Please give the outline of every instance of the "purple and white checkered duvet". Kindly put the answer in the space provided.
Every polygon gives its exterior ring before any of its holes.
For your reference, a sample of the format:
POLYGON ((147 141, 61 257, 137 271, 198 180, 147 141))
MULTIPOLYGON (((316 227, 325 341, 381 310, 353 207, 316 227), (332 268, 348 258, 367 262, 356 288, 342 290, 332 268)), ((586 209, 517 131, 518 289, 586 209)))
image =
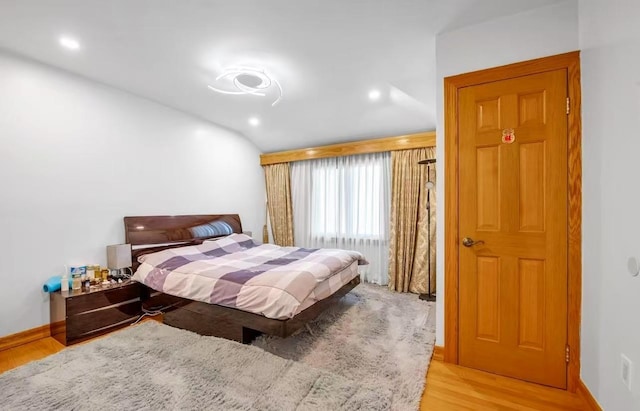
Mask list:
POLYGON ((269 244, 258 244, 250 237, 240 233, 212 241, 207 241, 200 245, 175 248, 140 256, 138 260, 141 264, 132 278, 160 292, 184 298, 231 307, 277 319, 292 318, 297 312, 301 305, 319 283, 342 271, 357 260, 359 265, 369 264, 359 252, 333 249, 311 249, 292 247, 281 247, 269 244))

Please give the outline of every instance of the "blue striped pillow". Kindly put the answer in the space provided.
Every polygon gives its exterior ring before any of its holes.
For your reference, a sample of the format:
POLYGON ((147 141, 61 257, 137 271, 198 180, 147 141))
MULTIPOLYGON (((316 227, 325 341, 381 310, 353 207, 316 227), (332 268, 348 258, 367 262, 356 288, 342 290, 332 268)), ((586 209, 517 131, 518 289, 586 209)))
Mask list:
POLYGON ((221 221, 215 221, 217 222, 210 223, 203 225, 190 228, 190 232, 191 232, 194 238, 214 237, 230 235, 233 234, 233 229, 228 223, 221 221))

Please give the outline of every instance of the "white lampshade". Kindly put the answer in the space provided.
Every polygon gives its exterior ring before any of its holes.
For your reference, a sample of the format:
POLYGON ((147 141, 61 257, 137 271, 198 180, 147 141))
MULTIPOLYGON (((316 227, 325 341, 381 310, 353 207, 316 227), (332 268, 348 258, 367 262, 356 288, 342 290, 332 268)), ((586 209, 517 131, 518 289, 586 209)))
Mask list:
POLYGON ((127 268, 132 266, 131 245, 129 244, 120 244, 116 245, 111 245, 107 246, 107 265, 109 269, 118 269, 127 268))

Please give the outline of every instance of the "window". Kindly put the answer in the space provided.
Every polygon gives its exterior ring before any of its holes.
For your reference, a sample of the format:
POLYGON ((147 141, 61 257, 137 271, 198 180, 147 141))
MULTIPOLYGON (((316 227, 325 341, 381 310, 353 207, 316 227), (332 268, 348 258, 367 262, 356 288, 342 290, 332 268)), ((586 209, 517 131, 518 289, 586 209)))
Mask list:
POLYGON ((337 164, 323 164, 312 170, 311 232, 312 236, 329 238, 338 237, 347 237, 373 239, 380 239, 387 236, 383 219, 384 197, 383 162, 369 164, 352 164, 342 167, 337 164))
POLYGON ((295 246, 317 248, 339 248, 360 251, 370 264, 358 267, 363 280, 383 285, 388 283, 389 226, 391 198, 391 157, 389 152, 294 162, 291 166, 291 175, 295 246))

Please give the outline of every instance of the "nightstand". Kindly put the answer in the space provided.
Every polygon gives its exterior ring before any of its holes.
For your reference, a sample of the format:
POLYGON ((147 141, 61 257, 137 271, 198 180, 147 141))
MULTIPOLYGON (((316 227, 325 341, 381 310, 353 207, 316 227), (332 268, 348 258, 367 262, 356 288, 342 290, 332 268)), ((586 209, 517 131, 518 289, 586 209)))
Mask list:
POLYGON ((51 336, 66 346, 106 333, 134 322, 142 312, 141 303, 141 287, 139 283, 131 281, 127 281, 121 284, 115 284, 96 287, 88 291, 80 290, 58 291, 50 294, 50 302, 51 336))

